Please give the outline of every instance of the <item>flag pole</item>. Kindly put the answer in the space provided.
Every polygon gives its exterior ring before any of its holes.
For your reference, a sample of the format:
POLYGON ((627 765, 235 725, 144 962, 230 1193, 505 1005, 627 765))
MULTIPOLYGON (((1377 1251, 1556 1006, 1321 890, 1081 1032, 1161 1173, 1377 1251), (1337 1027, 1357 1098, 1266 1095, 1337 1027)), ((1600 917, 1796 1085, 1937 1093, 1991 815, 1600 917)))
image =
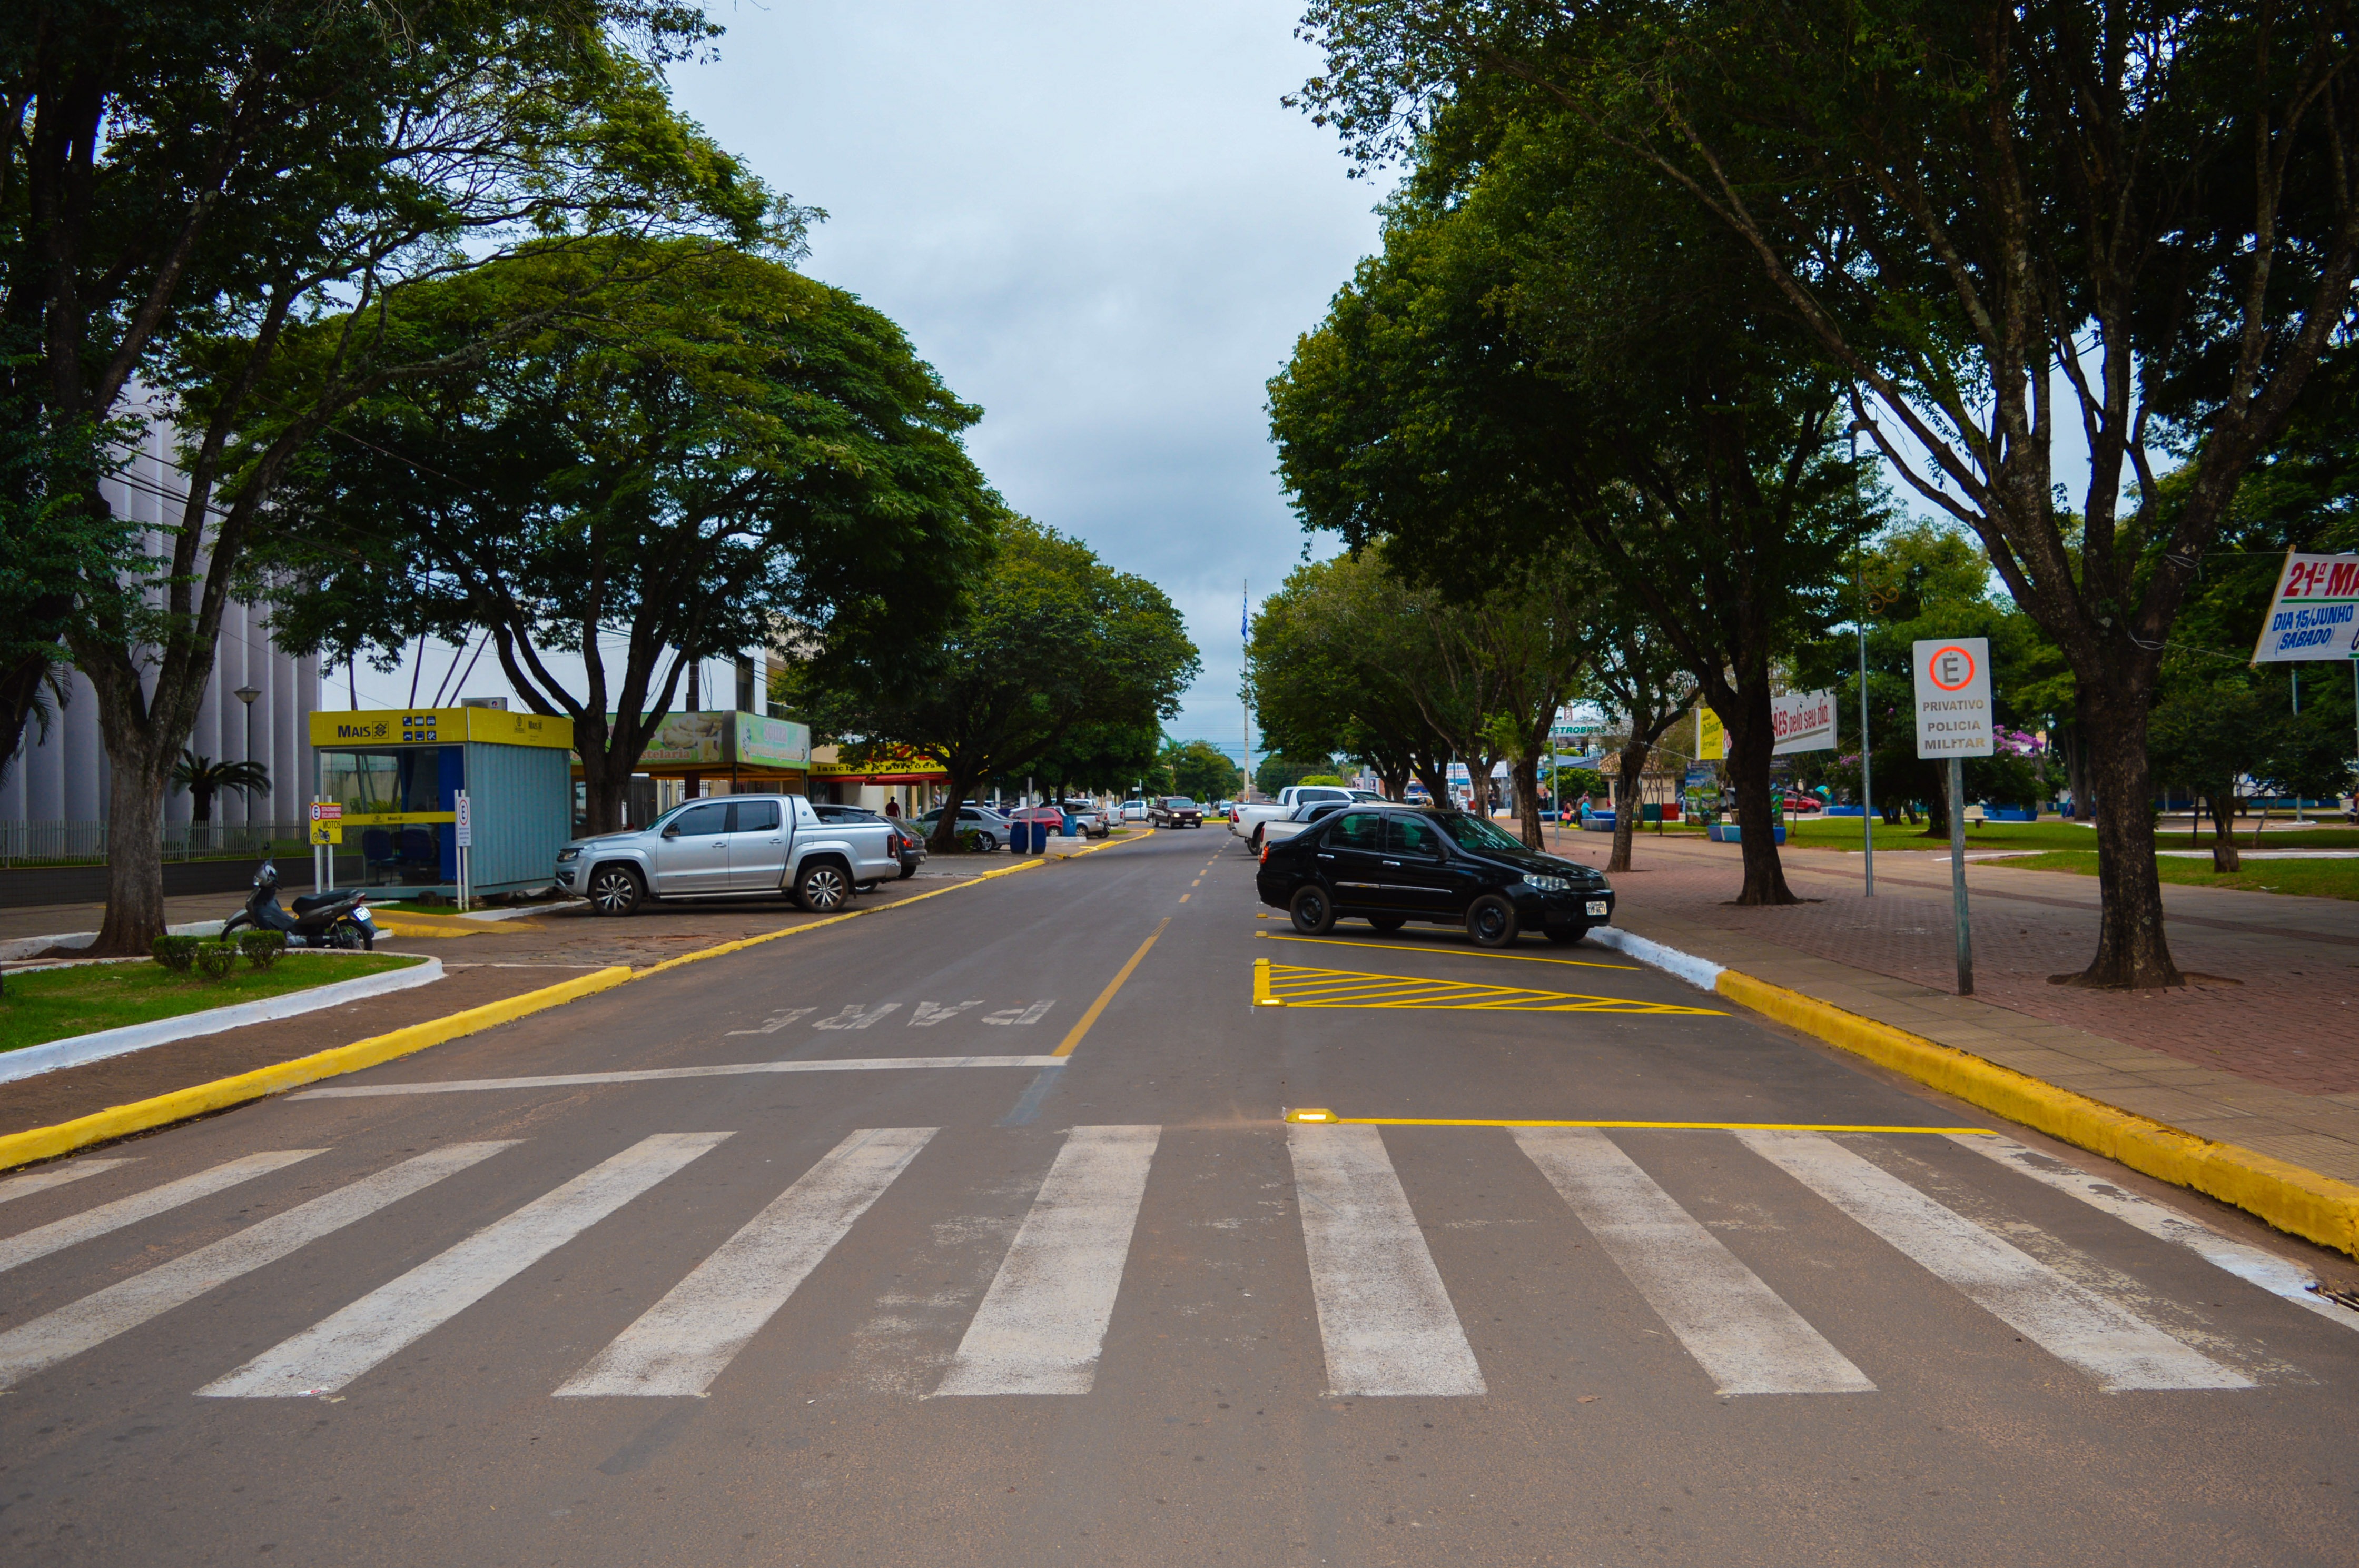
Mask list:
POLYGON ((1249 647, 1250 643, 1249 608, 1250 600, 1249 578, 1241 580, 1241 734, 1243 762, 1240 801, 1250 802, 1252 791, 1251 712, 1249 674, 1249 647))

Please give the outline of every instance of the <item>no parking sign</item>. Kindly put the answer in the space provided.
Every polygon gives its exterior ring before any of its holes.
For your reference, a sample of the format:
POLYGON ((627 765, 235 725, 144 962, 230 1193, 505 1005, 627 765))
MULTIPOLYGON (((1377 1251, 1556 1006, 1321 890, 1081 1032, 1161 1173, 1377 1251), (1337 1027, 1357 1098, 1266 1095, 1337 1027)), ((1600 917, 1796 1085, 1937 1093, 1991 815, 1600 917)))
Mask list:
POLYGON ((1918 755, 1925 760, 1992 755, 1995 751, 1987 639, 1981 638, 1917 640, 1913 644, 1918 755))

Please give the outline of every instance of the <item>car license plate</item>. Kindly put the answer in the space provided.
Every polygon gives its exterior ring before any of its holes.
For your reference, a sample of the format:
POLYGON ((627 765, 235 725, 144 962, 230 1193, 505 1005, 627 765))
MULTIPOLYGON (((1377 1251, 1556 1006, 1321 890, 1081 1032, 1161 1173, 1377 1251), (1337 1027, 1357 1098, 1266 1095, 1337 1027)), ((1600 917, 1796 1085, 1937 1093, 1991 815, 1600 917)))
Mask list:
POLYGON ((1587 904, 1587 914, 1593 917, 1604 917, 1609 914, 1610 902, 1603 900, 1590 900, 1587 904))

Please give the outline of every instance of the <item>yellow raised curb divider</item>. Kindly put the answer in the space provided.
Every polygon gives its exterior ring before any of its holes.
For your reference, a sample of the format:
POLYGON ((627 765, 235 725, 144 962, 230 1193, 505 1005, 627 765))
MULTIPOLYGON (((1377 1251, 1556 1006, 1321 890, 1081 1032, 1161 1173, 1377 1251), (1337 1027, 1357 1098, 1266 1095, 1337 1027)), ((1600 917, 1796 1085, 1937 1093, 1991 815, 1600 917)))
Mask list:
MULTIPOLYGON (((64 1155, 79 1148, 146 1131, 342 1074, 358 1071, 593 994, 689 965, 937 896, 1047 863, 1046 860, 1024 860, 944 888, 689 953, 636 971, 624 965, 260 1069, 99 1111, 72 1120, 0 1136, 0 1171, 64 1155)), ((1103 842, 1085 854, 1141 838, 1103 842)))
POLYGON ((2163 1180, 2231 1203, 2282 1230, 2359 1257, 2359 1187, 2241 1146, 2203 1139, 1976 1056, 1737 971, 1723 969, 1714 989, 1744 1006, 1994 1113, 2163 1180))

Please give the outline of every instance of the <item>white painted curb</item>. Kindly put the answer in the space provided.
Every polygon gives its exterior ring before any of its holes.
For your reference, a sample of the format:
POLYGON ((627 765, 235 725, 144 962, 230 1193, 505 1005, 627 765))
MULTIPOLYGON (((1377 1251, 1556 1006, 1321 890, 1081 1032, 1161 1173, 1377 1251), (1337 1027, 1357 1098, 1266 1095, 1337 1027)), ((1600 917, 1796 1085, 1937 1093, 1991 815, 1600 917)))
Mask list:
POLYGON ((50 1071, 121 1055, 164 1044, 295 1016, 429 983, 443 977, 441 959, 429 957, 424 963, 277 997, 64 1039, 0 1054, 0 1083, 14 1082, 50 1071))
POLYGON ((1715 991, 1717 979, 1724 970, 1723 967, 1615 927, 1595 926, 1587 931, 1587 940, 1667 971, 1705 991, 1715 991))
MULTIPOLYGON (((91 946, 95 941, 98 933, 92 931, 11 939, 0 942, 0 963, 35 957, 53 946, 78 948, 91 946)), ((178 935, 214 936, 220 934, 225 920, 217 920, 173 925, 167 926, 168 934, 178 935)))

